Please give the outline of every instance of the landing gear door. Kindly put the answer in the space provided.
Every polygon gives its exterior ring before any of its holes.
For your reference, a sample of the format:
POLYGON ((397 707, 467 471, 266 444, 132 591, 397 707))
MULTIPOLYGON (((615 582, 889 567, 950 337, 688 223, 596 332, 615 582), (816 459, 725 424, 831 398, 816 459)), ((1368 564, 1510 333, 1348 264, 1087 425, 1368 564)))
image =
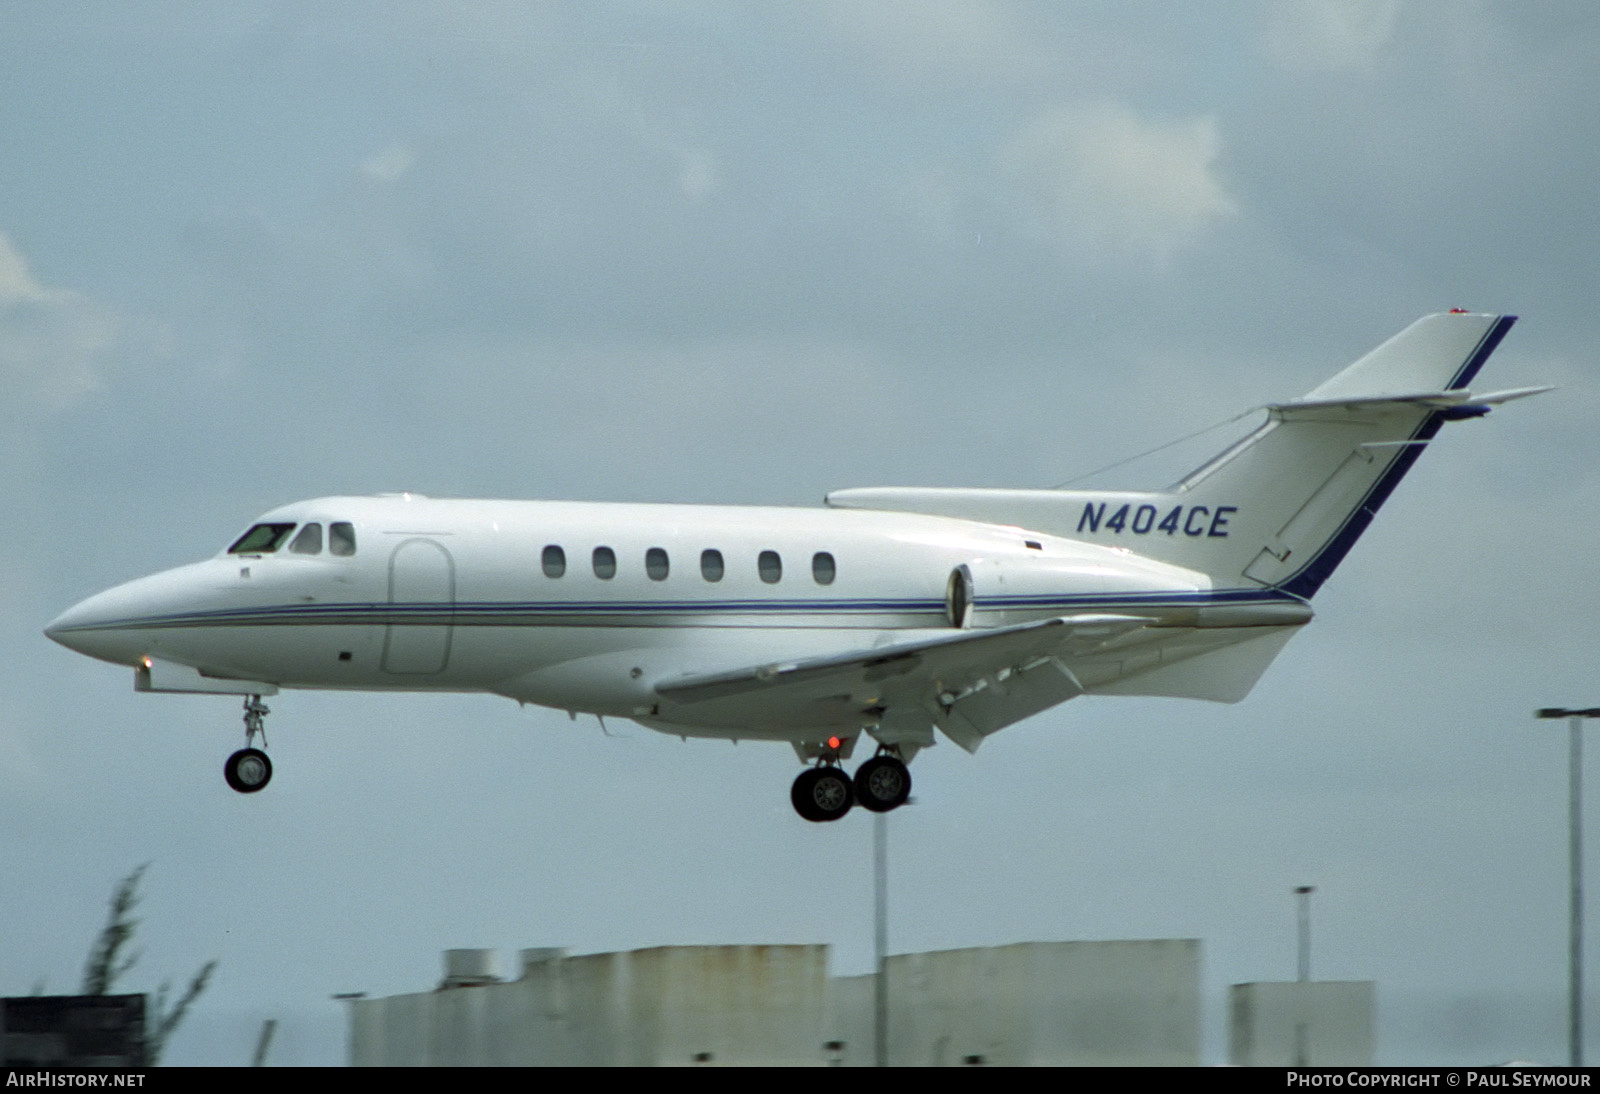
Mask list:
POLYGON ((425 539, 411 539, 399 545, 392 554, 389 571, 389 617, 382 661, 383 670, 392 674, 423 675, 440 673, 446 666, 451 646, 454 599, 454 566, 449 552, 439 543, 425 539))

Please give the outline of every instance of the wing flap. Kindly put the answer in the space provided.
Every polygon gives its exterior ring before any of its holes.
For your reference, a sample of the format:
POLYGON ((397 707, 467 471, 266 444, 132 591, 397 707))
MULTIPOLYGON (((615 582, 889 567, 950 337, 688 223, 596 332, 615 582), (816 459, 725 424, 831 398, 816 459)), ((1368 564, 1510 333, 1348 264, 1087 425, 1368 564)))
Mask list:
POLYGON ((937 637, 801 661, 772 663, 725 672, 663 681, 654 686, 658 695, 672 703, 690 704, 779 689, 816 687, 839 693, 853 693, 866 684, 870 690, 894 690, 895 681, 915 674, 916 680, 932 683, 937 689, 927 697, 961 692, 982 677, 1012 665, 1042 657, 1066 647, 1091 648, 1146 626, 1150 620, 1132 616, 1096 614, 1050 618, 1001 628, 958 631, 937 637))
POLYGON ((693 707, 696 723, 710 718, 723 725, 790 725, 846 735, 867 726, 879 741, 920 748, 932 742, 932 726, 970 753, 990 734, 1084 693, 1182 694, 1235 702, 1309 613, 1302 605, 1297 612, 1271 612, 1258 619, 1247 613, 1228 618, 1175 620, 1111 614, 1085 614, 1049 618, 1000 628, 955 631, 886 646, 796 661, 768 663, 725 672, 660 681, 654 689, 663 702, 658 717, 671 725, 675 708, 693 707), (1238 642, 1250 646, 1238 665, 1224 651, 1238 642), (1248 641, 1266 635, 1265 643, 1248 641))
POLYGON ((1289 626, 1235 631, 1192 632, 1163 647, 1161 662, 1121 675, 1103 684, 1090 684, 1087 690, 1094 694, 1182 697, 1234 704, 1245 698, 1298 628, 1289 626))
POLYGON ((983 677, 962 694, 947 696, 948 702, 941 703, 935 722, 948 738, 969 752, 974 752, 987 735, 1084 693, 1086 689, 1069 667, 1057 656, 1041 658, 983 677))

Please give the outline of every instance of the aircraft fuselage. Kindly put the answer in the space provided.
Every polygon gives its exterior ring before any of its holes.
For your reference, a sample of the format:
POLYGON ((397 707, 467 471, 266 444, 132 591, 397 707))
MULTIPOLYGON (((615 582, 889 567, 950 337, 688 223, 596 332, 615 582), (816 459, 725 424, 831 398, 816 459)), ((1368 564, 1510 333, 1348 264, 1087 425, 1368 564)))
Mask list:
POLYGON ((635 718, 687 735, 784 737, 816 716, 799 710, 791 723, 758 725, 673 709, 654 689, 673 678, 767 661, 813 658, 952 630, 949 580, 955 567, 978 564, 1014 574, 1011 597, 977 595, 966 627, 1000 626, 1090 609, 1151 613, 1205 600, 1211 582, 1203 575, 1110 548, 1008 527, 947 518, 853 510, 436 499, 399 495, 320 499, 282 507, 261 516, 255 525, 290 525, 271 551, 238 550, 122 585, 84 601, 50 624, 49 635, 83 653, 138 668, 148 659, 191 667, 210 680, 258 681, 285 688, 486 692, 566 710, 635 718), (291 550, 302 528, 351 526, 353 554, 291 550))

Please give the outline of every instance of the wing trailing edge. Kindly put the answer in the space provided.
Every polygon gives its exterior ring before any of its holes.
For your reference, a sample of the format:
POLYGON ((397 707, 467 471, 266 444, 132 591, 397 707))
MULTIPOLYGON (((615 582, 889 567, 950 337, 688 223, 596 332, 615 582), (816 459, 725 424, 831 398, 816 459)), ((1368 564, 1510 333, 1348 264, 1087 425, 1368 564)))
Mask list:
POLYGON ((659 681, 653 688, 662 701, 654 717, 669 726, 678 715, 699 722, 770 724, 779 711, 824 739, 832 731, 845 738, 865 728, 880 742, 915 749, 931 744, 934 727, 966 751, 974 751, 989 734, 1084 693, 1180 695, 1233 703, 1246 694, 1291 634, 1312 617, 1308 606, 1294 601, 1279 605, 1219 606, 1215 609, 1181 608, 1166 616, 1098 613, 1063 616, 992 629, 965 630, 832 656, 751 666, 733 671, 659 681), (1238 657, 1225 656, 1235 644, 1249 648, 1238 657), (1185 670, 1190 659, 1206 663, 1185 670))
POLYGON ((958 631, 945 635, 806 660, 770 663, 726 672, 666 680, 655 684, 656 693, 669 702, 698 703, 763 691, 815 684, 828 689, 869 685, 868 690, 921 669, 924 674, 961 669, 964 665, 993 662, 999 667, 1014 658, 1052 647, 1070 638, 1101 640, 1146 626, 1150 621, 1144 617, 1102 614, 1089 614, 1040 620, 999 628, 958 631))

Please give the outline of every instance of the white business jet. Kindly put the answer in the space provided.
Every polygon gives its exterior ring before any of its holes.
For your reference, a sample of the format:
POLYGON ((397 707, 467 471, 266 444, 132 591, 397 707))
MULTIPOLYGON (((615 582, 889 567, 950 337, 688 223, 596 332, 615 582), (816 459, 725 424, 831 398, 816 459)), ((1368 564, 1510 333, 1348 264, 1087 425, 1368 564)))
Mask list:
POLYGON ((905 803, 912 787, 907 762, 940 733, 970 752, 993 732, 1080 694, 1171 696, 1238 702, 1311 615, 1310 601, 1441 426, 1547 387, 1474 394, 1465 388, 1510 328, 1515 317, 1455 312, 1426 316, 1300 399, 1268 405, 1261 426, 1164 492, 877 487, 833 492, 821 509, 438 499, 412 494, 312 499, 267 512, 216 557, 117 586, 67 609, 45 632, 67 648, 134 669, 137 691, 244 695, 246 745, 225 762, 226 782, 241 794, 260 791, 270 779, 261 700, 281 688, 485 692, 568 711, 624 718, 680 736, 789 741, 807 766, 792 785, 792 804, 808 821, 836 821, 855 804, 882 813, 905 803), (850 776, 843 767, 866 735, 873 753, 850 776))

